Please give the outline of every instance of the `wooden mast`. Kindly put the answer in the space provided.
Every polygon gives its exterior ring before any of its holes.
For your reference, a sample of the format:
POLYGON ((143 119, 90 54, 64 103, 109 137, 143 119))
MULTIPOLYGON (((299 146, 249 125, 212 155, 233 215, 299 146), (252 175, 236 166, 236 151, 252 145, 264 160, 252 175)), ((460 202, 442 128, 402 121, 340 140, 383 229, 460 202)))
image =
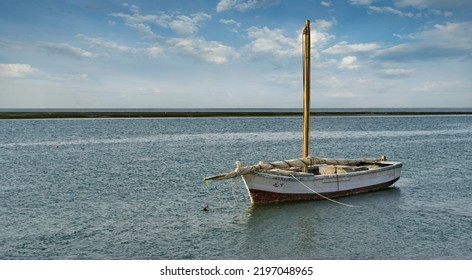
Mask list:
POLYGON ((304 158, 310 156, 310 49, 311 45, 310 40, 310 21, 306 20, 306 25, 303 32, 302 41, 303 72, 303 140, 302 157, 304 158))

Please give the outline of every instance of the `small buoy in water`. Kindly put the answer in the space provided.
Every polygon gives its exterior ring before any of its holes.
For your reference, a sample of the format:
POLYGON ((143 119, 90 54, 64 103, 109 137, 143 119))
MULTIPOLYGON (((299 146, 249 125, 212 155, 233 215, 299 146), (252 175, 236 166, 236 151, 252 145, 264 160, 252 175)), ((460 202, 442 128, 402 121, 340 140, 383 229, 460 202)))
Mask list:
POLYGON ((56 149, 60 148, 59 147, 59 145, 56 145, 56 149))
POLYGON ((209 210, 209 206, 207 205, 205 205, 202 210, 203 211, 208 211, 209 210))

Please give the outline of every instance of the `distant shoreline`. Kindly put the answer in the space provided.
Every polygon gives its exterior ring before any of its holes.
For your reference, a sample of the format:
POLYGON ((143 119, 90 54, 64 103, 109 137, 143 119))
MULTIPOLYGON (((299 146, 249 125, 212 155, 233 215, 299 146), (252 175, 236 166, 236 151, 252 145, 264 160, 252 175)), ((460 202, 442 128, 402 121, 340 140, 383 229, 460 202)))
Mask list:
MULTIPOLYGON (((277 117, 302 116, 302 112, 292 111, 202 111, 113 111, 53 111, 49 112, 43 111, 25 111, 0 111, 0 119, 51 119, 74 118, 190 118, 221 117, 277 117)), ((407 116, 450 115, 472 115, 472 111, 402 111, 400 109, 397 111, 325 111, 321 112, 317 111, 311 112, 311 116, 407 116)))

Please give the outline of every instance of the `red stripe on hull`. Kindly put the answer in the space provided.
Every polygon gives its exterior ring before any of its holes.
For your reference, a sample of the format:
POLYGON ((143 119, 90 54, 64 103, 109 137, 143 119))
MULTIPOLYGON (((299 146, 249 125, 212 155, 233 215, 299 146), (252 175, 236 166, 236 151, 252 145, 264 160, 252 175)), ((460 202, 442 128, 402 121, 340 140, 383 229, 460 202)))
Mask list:
MULTIPOLYGON (((272 202, 295 201, 318 200, 323 200, 324 198, 314 193, 298 194, 281 193, 262 191, 260 190, 250 189, 250 195, 253 203, 267 203, 272 202)), ((324 193, 320 193, 324 196, 330 198, 353 195, 385 189, 395 183, 399 178, 394 179, 394 180, 383 183, 355 189, 344 191, 324 193)))

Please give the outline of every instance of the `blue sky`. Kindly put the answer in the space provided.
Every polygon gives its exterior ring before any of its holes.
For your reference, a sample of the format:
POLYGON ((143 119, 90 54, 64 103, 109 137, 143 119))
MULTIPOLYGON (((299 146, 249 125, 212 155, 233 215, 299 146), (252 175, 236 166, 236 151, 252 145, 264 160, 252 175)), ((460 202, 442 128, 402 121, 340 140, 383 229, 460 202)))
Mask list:
POLYGON ((0 108, 300 108, 302 104, 301 32, 307 19, 311 19, 312 53, 312 108, 455 107, 472 107, 472 0, 352 0, 348 1, 278 0, 187 0, 126 1, 104 0, 9 1, 1 0, 0 5, 0 108))

